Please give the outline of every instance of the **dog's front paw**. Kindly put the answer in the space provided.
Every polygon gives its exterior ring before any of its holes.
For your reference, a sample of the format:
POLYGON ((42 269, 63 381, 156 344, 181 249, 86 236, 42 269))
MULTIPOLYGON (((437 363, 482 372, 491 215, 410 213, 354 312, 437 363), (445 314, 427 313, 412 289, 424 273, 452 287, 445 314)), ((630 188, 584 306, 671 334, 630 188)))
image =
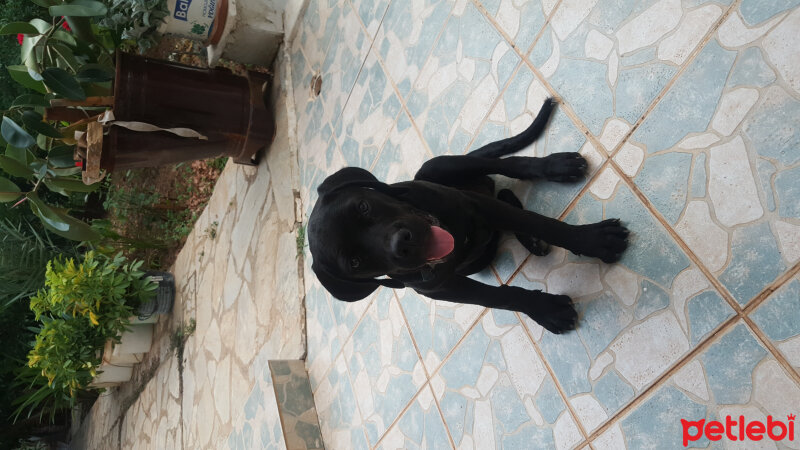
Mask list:
POLYGON ((596 257, 607 263, 612 263, 618 261, 627 247, 628 243, 629 230, 621 224, 619 219, 608 219, 597 223, 579 226, 577 231, 579 244, 574 248, 569 248, 574 254, 596 257))
POLYGON ((575 329, 578 319, 578 315, 570 297, 565 295, 561 295, 543 294, 546 296, 538 300, 535 304, 535 311, 525 311, 530 317, 540 325, 552 333, 557 334, 565 333, 575 329))
POLYGON ((576 152, 563 152, 549 155, 544 158, 546 163, 544 174, 545 178, 551 181, 564 182, 570 182, 582 179, 585 175, 588 168, 587 162, 581 154, 576 152))

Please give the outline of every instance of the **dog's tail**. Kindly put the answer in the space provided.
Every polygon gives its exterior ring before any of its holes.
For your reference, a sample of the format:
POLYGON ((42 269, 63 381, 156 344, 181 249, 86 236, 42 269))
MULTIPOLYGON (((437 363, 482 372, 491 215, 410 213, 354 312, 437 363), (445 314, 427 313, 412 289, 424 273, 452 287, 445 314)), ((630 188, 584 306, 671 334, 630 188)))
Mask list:
POLYGON ((557 103, 554 98, 548 98, 545 102, 531 125, 523 132, 515 136, 488 144, 467 154, 467 155, 488 158, 498 158, 519 151, 537 140, 543 132, 554 108, 557 103))

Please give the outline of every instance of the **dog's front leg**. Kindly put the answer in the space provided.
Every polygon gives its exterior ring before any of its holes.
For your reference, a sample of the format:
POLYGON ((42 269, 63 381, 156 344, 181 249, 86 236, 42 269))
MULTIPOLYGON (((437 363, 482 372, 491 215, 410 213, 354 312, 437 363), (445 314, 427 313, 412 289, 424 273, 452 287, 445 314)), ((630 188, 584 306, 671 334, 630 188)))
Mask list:
POLYGON ((475 196, 471 198, 476 208, 490 225, 498 229, 519 233, 525 233, 541 239, 550 244, 564 248, 576 254, 596 257, 607 263, 611 263, 619 260, 623 251, 627 248, 627 238, 630 232, 620 223, 619 219, 608 219, 597 223, 584 225, 573 225, 529 211, 520 209, 501 201, 485 196, 475 196))
POLYGON ((577 314, 570 298, 565 295, 556 295, 543 292, 539 290, 528 290, 520 287, 510 286, 492 286, 484 284, 464 276, 455 275, 448 278, 446 282, 433 289, 415 289, 421 294, 433 299, 462 303, 479 305, 490 308, 502 309, 524 313, 547 330, 557 334, 563 333, 574 329, 577 321, 577 314))

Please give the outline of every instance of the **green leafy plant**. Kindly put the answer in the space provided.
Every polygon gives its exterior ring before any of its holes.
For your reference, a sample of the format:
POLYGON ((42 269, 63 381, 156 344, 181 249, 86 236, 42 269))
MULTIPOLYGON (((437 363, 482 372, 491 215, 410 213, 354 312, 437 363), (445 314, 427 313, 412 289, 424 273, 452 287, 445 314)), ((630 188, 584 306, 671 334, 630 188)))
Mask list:
POLYGON ((85 388, 96 374, 96 369, 101 363, 100 352, 106 340, 102 334, 85 321, 68 318, 56 318, 42 317, 43 323, 36 337, 36 342, 29 355, 28 366, 41 371, 42 376, 48 380, 48 387, 59 393, 68 393, 70 397, 74 398, 78 390, 85 388))
POLYGON ((166 0, 105 0, 108 7, 107 14, 97 22, 100 26, 111 30, 122 38, 124 46, 136 47, 141 53, 157 44, 159 37, 158 28, 169 14, 166 0))
POLYGON ((56 317, 84 318, 89 325, 95 328, 104 339, 116 339, 129 325, 128 319, 139 305, 153 298, 158 285, 145 276, 144 272, 140 270, 143 261, 128 262, 121 252, 112 257, 90 251, 85 254, 81 263, 76 264, 74 259, 70 258, 64 261, 58 258, 48 261, 45 277, 45 288, 32 297, 30 305, 38 320, 45 314, 56 317))
MULTIPOLYGON (((98 184, 86 186, 79 176, 81 168, 76 166, 73 157, 76 143, 75 132, 86 128, 86 123, 73 126, 44 119, 45 109, 57 98, 80 101, 90 96, 105 96, 111 94, 111 81, 114 77, 113 54, 115 47, 113 40, 99 29, 92 27, 88 17, 104 16, 108 9, 103 3, 92 0, 77 0, 67 3, 55 0, 34 0, 35 4, 47 7, 52 18, 50 22, 37 18, 24 22, 12 22, 0 27, 0 35, 17 35, 20 41, 20 65, 7 66, 11 78, 28 90, 27 94, 19 96, 3 114, 0 130, 0 170, 5 173, 0 178, 0 202, 26 203, 49 231, 73 240, 92 241, 101 236, 82 221, 70 215, 64 206, 43 201, 42 190, 50 191, 68 198, 77 195, 85 195, 97 189, 98 184)), ((85 108, 86 118, 102 110, 85 108)))
POLYGON ((15 301, 34 295, 44 284, 44 275, 47 261, 59 254, 72 255, 77 254, 77 247, 69 245, 59 245, 53 241, 48 233, 42 230, 38 230, 24 218, 20 218, 16 226, 9 220, 0 219, 0 313, 15 301))
POLYGON ((29 384, 27 394, 18 400, 17 416, 26 410, 56 410, 74 402, 76 396, 87 388, 101 362, 100 355, 106 340, 111 339, 118 342, 120 336, 130 325, 129 319, 140 304, 153 298, 157 287, 140 269, 141 261, 128 261, 120 254, 109 256, 88 251, 79 264, 73 259, 56 258, 48 262, 45 274, 45 287, 31 298, 30 307, 42 325, 37 330, 36 341, 28 356, 27 368, 20 373, 19 379, 29 384))

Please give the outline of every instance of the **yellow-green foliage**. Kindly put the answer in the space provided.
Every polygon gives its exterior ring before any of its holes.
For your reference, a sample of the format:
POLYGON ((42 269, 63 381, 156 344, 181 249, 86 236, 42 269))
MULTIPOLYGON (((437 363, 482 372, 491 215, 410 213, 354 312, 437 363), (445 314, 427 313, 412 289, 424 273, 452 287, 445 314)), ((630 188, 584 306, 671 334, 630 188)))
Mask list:
POLYGON ((152 298, 158 285, 145 276, 141 269, 142 261, 129 262, 120 254, 110 257, 90 251, 85 254, 81 263, 77 263, 71 258, 64 260, 57 258, 48 262, 45 277, 45 287, 31 298, 31 308, 42 323, 35 346, 28 356, 28 365, 32 368, 40 369, 52 388, 68 391, 71 396, 79 389, 85 388, 95 375, 95 369, 100 363, 99 353, 107 339, 117 340, 129 325, 129 318, 141 303, 152 298))

